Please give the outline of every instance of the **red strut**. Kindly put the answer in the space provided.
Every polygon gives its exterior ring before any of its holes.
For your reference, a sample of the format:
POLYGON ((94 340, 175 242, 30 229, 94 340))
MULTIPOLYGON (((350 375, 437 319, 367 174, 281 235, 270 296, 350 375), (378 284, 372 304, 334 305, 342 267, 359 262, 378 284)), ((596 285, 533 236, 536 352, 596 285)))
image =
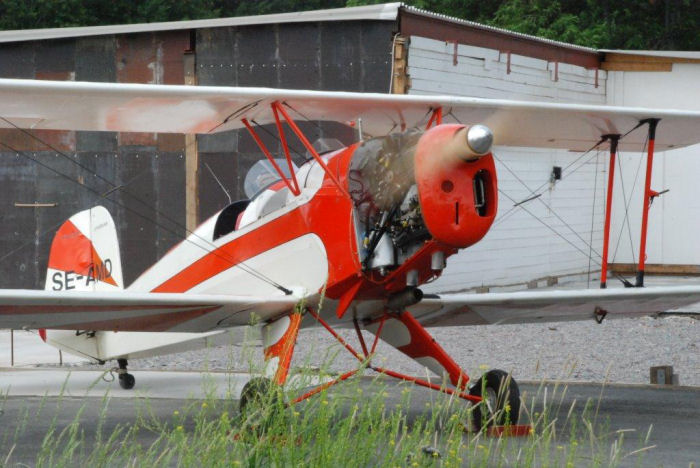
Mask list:
POLYGON ((635 287, 643 287, 644 283, 644 269, 645 265, 648 215, 650 204, 651 191, 650 187, 651 181, 655 138, 656 128, 660 119, 648 119, 642 122, 649 124, 648 133, 649 137, 647 158, 646 175, 644 193, 641 232, 639 257, 639 261, 635 287))
POLYGON ((611 218, 612 202, 614 182, 614 175, 616 156, 620 134, 603 135, 603 137, 610 140, 610 156, 606 203, 603 247, 600 286, 602 289, 606 288, 609 242, 611 218))

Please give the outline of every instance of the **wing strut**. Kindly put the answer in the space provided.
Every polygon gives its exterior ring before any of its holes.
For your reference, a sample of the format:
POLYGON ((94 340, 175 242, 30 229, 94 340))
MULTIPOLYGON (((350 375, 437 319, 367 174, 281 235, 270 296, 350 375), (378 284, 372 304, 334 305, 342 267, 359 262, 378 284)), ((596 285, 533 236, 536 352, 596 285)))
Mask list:
POLYGON ((296 124, 290 117, 282 105, 279 101, 275 101, 271 105, 278 123, 278 129, 280 129, 280 135, 284 134, 281 131, 282 127, 278 117, 277 112, 281 113, 284 119, 300 141, 304 145, 311 155, 318 163, 341 192, 349 199, 352 199, 347 191, 328 167, 310 142, 296 124))
MULTIPOLYGON (((290 169, 291 181, 286 176, 279 166, 262 140, 245 117, 241 120, 255 141, 258 146, 264 154, 292 193, 296 196, 300 195, 300 190, 298 184, 291 162, 291 156, 286 145, 286 141, 282 139, 285 150, 286 158, 290 169)), ((280 130, 280 138, 283 139, 283 132, 280 130)))
POLYGON ((441 106, 432 109, 431 116, 425 128, 426 130, 430 129, 433 124, 438 125, 442 124, 442 119, 443 115, 442 111, 442 107, 441 106))
POLYGON ((648 124, 648 143, 647 160, 645 184, 642 207, 642 219, 640 241, 639 261, 636 279, 635 287, 644 287, 644 275, 646 251, 647 229, 649 208, 652 200, 652 191, 650 187, 651 182, 655 139, 657 125, 660 119, 652 118, 640 122, 648 124))
POLYGON ((608 260, 609 240, 611 219, 612 201, 614 181, 614 173, 616 156, 620 134, 610 134, 608 135, 603 135, 603 139, 610 141, 610 155, 608 179, 606 204, 602 258, 600 285, 602 289, 606 288, 608 260))

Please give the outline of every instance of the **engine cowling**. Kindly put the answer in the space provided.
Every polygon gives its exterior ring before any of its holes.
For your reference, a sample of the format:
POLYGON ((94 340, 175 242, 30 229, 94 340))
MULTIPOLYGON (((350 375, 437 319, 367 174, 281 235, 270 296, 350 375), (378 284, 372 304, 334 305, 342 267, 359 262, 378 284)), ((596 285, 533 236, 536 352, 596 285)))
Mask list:
POLYGON ((482 125, 468 126, 453 124, 445 124, 431 128, 421 136, 416 149, 414 169, 423 219, 428 230, 434 239, 451 247, 464 248, 470 246, 482 239, 494 221, 497 211, 497 179, 493 157, 490 151, 492 139, 491 131, 482 125))

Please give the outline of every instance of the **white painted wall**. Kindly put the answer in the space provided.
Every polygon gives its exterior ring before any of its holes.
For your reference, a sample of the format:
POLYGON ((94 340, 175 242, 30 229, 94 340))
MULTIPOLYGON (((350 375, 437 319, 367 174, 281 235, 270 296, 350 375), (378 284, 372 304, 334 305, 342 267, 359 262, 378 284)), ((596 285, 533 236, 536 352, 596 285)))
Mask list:
MULTIPOLYGON (((591 153, 577 163, 580 153, 537 149, 495 148, 500 189, 498 218, 489 234, 478 244, 450 258, 443 276, 425 289, 429 291, 458 291, 480 286, 500 286, 522 283, 552 275, 578 274, 589 270, 589 244, 599 253, 601 249, 607 158, 605 154, 591 153), (548 181, 554 165, 564 167, 564 179, 553 186, 548 181), (520 201, 531 196, 531 189, 543 194, 540 198, 513 209, 513 200, 520 201)), ((450 94, 467 96, 560 102, 606 103, 606 72, 599 72, 599 87, 595 87, 594 71, 566 64, 559 64, 558 81, 554 81, 554 63, 517 55, 511 55, 511 73, 507 74, 507 56, 492 49, 458 45, 458 65, 453 64, 453 44, 413 36, 409 44, 408 65, 412 94, 450 94)), ((590 269, 599 270, 599 256, 594 253, 590 269)))
MULTIPOLYGON (((655 201, 650 211, 647 247, 647 263, 700 265, 700 250, 697 239, 700 228, 700 144, 691 147, 658 153, 654 156, 653 174, 651 188, 657 191, 670 188, 670 192, 655 201)), ((607 83, 607 103, 613 105, 686 109, 700 110, 700 64, 674 64, 671 72, 609 72, 607 83)), ((616 178, 613 213, 613 239, 616 244, 620 233, 619 248, 615 261, 622 263, 638 261, 644 177, 646 155, 639 153, 626 153, 621 159, 627 203, 624 199, 620 177, 616 178), (632 247, 624 214, 626 202, 630 207, 632 247)))

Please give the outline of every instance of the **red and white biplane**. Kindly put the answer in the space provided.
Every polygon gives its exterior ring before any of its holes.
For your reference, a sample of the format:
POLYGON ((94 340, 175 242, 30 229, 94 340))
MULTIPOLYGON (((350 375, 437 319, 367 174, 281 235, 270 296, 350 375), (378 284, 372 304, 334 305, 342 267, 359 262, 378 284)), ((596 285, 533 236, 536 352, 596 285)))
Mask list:
MULTIPOLYGON (((0 290, 0 328, 41 329, 45 341, 66 351, 101 361, 119 360, 121 387, 132 388, 135 380, 126 370, 127 359, 179 351, 215 342, 222 330, 251 326, 261 327, 270 384, 285 384, 299 329, 319 322, 363 364, 321 387, 344 380, 365 368, 479 402, 483 386, 495 391, 507 381, 512 409, 519 407, 517 384, 502 371, 488 371, 477 385, 431 336, 425 327, 615 318, 651 314, 700 301, 700 286, 471 294, 423 295, 420 286, 440 275, 451 255, 478 242, 489 230, 497 214, 497 178, 491 145, 562 148, 581 152, 605 141, 613 158, 618 150, 637 149, 649 138, 648 174, 644 197, 650 197, 649 178, 654 148, 666 149, 700 143, 700 112, 431 96, 388 95, 249 88, 0 80, 0 126, 20 128, 199 134, 247 128, 267 158, 267 168, 250 179, 250 199, 234 202, 202 224, 127 288, 123 284, 120 255, 114 222, 105 208, 97 207, 76 214, 57 231, 50 254, 45 290, 0 290), (353 145, 319 154, 294 121, 300 115, 315 121, 360 122, 365 137, 353 145), (371 360, 379 338, 438 374, 448 376, 449 387, 373 365, 371 360), (255 129, 265 124, 276 127, 284 154, 272 155, 255 129), (290 129, 311 157, 296 169, 287 142, 290 129), (360 346, 352 347, 336 333, 337 328, 355 328, 360 346), (374 335, 374 343, 365 342, 363 329, 374 335), (447 114, 456 123, 442 123, 447 114)), ((606 276, 608 226, 606 226, 602 284, 606 276)), ((249 393, 266 387, 258 381, 244 390, 249 393)), ((640 255, 639 286, 643 283, 644 255, 640 255)), ((645 231, 647 207, 642 216, 645 231)))

